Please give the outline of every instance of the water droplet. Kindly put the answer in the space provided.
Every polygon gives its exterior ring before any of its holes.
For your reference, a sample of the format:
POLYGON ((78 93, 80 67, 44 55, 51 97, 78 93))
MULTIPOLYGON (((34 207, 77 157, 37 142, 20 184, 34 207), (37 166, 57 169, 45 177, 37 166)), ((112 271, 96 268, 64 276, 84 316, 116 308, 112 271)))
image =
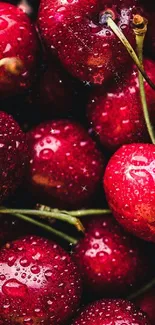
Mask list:
POLYGON ((3 284, 2 289, 2 290, 4 294, 9 296, 12 297, 18 297, 20 298, 25 297, 25 296, 27 292, 27 286, 24 284, 15 279, 11 279, 7 281, 3 284))
POLYGON ((31 272, 35 274, 38 274, 40 271, 40 267, 37 265, 33 265, 31 268, 31 272))
POLYGON ((9 267, 13 266, 16 260, 16 256, 12 255, 13 256, 9 256, 8 261, 8 266, 11 266, 9 267))
POLYGON ((26 277, 26 273, 22 273, 21 277, 24 279, 26 277))
POLYGON ((6 279, 5 275, 1 274, 0 276, 0 280, 3 281, 6 279))
POLYGON ((49 280, 52 276, 52 271, 50 270, 46 270, 44 276, 45 274, 46 279, 49 280))
POLYGON ((23 322, 24 324, 25 325, 30 325, 34 324, 32 319, 30 318, 24 318, 23 322))
POLYGON ((29 266, 30 263, 29 262, 26 258, 21 258, 20 263, 21 266, 25 267, 29 266))

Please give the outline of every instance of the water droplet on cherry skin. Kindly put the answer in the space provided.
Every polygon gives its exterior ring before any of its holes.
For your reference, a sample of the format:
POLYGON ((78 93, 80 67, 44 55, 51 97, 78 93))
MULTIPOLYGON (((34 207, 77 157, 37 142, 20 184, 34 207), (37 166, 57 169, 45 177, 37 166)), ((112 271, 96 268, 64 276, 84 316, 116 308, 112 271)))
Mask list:
POLYGON ((40 269, 38 265, 33 265, 31 268, 31 272, 35 274, 38 274, 40 271, 40 269))
POLYGON ((30 263, 29 262, 26 258, 22 258, 20 261, 20 265, 24 267, 25 267, 29 266, 30 263))
POLYGON ((46 279, 49 280, 51 279, 52 275, 52 271, 50 270, 46 270, 44 274, 46 279))
POLYGON ((20 298, 24 298, 28 291, 28 289, 26 285, 22 283, 15 279, 11 279, 7 281, 3 284, 2 289, 2 291, 4 294, 9 296, 10 297, 20 298))

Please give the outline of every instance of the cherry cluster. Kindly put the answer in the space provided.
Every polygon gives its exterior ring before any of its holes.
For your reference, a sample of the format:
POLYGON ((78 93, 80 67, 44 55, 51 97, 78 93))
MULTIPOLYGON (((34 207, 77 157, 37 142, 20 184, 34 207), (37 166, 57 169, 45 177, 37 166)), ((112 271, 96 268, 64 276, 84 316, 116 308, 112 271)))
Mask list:
POLYGON ((155 263, 153 258, 155 241, 155 51, 155 4, 150 0, 102 0, 66 0, 14 1, 0 2, 0 162, 1 169, 0 181, 0 325, 155 325, 155 263))

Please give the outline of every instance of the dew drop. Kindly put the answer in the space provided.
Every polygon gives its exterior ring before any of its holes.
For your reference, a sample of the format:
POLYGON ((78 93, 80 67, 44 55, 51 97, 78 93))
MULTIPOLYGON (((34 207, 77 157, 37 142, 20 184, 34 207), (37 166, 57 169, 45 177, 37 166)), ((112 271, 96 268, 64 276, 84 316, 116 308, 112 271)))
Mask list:
POLYGON ((38 274, 40 271, 40 267, 37 265, 33 265, 31 268, 31 272, 35 274, 38 274))
POLYGON ((30 263, 29 262, 26 258, 21 258, 20 263, 21 266, 25 267, 29 266, 30 263))
POLYGON ((52 276, 52 271, 50 270, 46 270, 44 274, 47 280, 49 280, 52 276))
POLYGON ((8 266, 11 266, 9 267, 13 266, 16 260, 16 256, 13 255, 9 257, 8 260, 8 266))
POLYGON ((28 289, 26 285, 22 283, 15 279, 11 279, 7 281, 3 284, 2 289, 3 293, 6 295, 10 296, 11 297, 18 297, 20 298, 25 297, 26 294, 28 289))

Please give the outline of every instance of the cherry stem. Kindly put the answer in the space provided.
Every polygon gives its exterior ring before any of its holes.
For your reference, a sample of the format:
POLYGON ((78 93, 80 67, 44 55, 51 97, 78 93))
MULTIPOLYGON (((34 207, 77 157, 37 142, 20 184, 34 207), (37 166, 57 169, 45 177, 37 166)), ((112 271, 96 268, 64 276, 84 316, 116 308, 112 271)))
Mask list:
POLYGON ((143 287, 139 289, 139 290, 132 294, 127 297, 128 300, 132 300, 140 296, 148 291, 155 286, 155 278, 152 279, 152 280, 143 287))
POLYGON ((123 44, 133 60, 137 67, 139 71, 140 71, 144 78, 150 86, 152 88, 155 90, 155 85, 150 79, 146 73, 136 53, 123 33, 116 24, 113 20, 110 15, 107 15, 107 24, 112 30, 119 39, 123 44))
POLYGON ((5 57, 7 58, 2 58, 0 61, 0 67, 4 66, 7 72, 11 73, 12 75, 16 75, 16 76, 20 75, 23 69, 23 64, 21 60, 22 59, 20 59, 16 57, 5 57))
POLYGON ((77 244, 78 240, 58 230, 48 225, 42 223, 37 220, 34 219, 19 213, 17 213, 13 215, 17 216, 16 217, 32 224, 33 224, 38 227, 41 228, 46 231, 60 237, 61 238, 69 242, 69 243, 76 244, 77 244))
POLYGON ((19 214, 29 215, 38 217, 42 219, 46 219, 44 220, 53 218, 59 220, 69 223, 75 226, 78 231, 84 232, 84 228, 80 220, 75 217, 70 215, 71 214, 66 214, 59 211, 53 210, 49 212, 47 211, 34 210, 26 209, 15 209, 1 208, 0 210, 0 214, 10 214, 14 215, 19 214))
MULTIPOLYGON (((135 15, 133 18, 133 23, 134 27, 133 29, 135 36, 137 48, 137 52, 141 65, 143 65, 143 49, 144 41, 147 30, 147 20, 146 20, 142 17, 139 15, 135 15)), ((153 144, 155 144, 155 137, 153 129, 149 115, 146 97, 145 90, 144 81, 143 76, 139 70, 138 72, 139 87, 140 93, 141 101, 144 117, 148 133, 153 144)))
POLYGON ((80 210, 68 211, 64 210, 54 209, 48 206, 37 204, 37 208, 41 211, 52 211, 50 212, 54 211, 65 214, 80 218, 80 217, 92 215, 96 215, 111 214, 111 210, 107 209, 90 209, 80 210))

